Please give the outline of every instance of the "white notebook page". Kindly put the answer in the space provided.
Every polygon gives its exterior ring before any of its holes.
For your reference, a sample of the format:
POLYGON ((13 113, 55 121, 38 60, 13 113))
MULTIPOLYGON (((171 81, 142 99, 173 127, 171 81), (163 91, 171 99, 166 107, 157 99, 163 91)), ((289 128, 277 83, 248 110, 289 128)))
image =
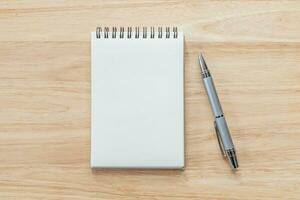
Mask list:
POLYGON ((178 38, 157 38, 157 33, 155 38, 117 38, 96 38, 96 33, 93 31, 91 45, 92 63, 91 78, 92 83, 91 156, 91 168, 184 168, 184 162, 184 44, 183 33, 178 32, 178 38))

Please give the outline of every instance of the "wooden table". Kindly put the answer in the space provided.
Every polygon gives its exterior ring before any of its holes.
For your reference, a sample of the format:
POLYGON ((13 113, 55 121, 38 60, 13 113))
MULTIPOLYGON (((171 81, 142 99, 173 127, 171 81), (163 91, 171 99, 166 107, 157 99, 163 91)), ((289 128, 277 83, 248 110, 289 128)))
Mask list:
POLYGON ((107 1, 15 1, 3 0, 0 4, 0 194, 0 200, 24 199, 49 200, 105 199, 109 200, 156 199, 300 199, 300 6, 300 1, 165 1, 107 1), (90 32, 95 30, 95 26, 176 26, 186 34, 185 63, 186 147, 186 167, 185 171, 167 170, 103 170, 92 172, 89 166, 90 154, 90 32), (232 173, 226 161, 222 159, 213 126, 213 119, 208 100, 200 78, 197 56, 200 52, 204 52, 222 102, 237 150, 241 170, 236 173, 232 173))

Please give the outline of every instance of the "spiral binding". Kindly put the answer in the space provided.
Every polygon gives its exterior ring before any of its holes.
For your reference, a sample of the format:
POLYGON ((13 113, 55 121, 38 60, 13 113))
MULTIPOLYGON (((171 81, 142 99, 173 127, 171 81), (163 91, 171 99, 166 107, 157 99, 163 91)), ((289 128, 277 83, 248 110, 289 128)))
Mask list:
MULTIPOLYGON (((103 32, 101 27, 97 27, 96 30, 96 38, 109 38, 109 37, 113 38, 117 38, 117 34, 119 34, 119 38, 132 38, 132 37, 136 38, 140 38, 140 29, 139 27, 135 27, 133 33, 133 28, 131 27, 127 27, 127 31, 125 33, 125 29, 124 27, 120 27, 118 32, 118 27, 112 27, 112 29, 111 34, 109 28, 110 27, 104 27, 104 28, 103 32)), ((166 27, 164 32, 162 27, 158 27, 156 33, 154 27, 150 27, 150 32, 148 32, 147 27, 143 27, 142 29, 141 36, 143 38, 155 38, 155 34, 158 34, 157 37, 162 39, 164 34, 165 38, 178 38, 178 31, 177 27, 173 27, 172 32, 170 28, 171 27, 166 27)))

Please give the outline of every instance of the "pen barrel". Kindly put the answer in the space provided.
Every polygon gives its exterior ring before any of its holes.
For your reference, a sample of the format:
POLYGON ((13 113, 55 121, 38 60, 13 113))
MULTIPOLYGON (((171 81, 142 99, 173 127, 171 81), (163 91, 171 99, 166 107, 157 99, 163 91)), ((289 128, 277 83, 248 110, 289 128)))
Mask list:
POLYGON ((213 113, 215 117, 219 117, 223 115, 223 113, 219 99, 214 85, 213 80, 211 76, 210 76, 203 79, 205 88, 208 96, 213 113))
POLYGON ((217 126, 220 138, 222 141, 222 145, 223 143, 224 150, 226 150, 234 148, 232 140, 230 134, 228 126, 224 117, 220 102, 214 85, 213 80, 211 76, 210 76, 203 79, 205 87, 210 103, 215 119, 216 125, 217 126))
POLYGON ((234 147, 231 136, 229 130, 228 126, 224 117, 223 115, 222 117, 215 118, 216 125, 218 129, 219 133, 219 136, 222 141, 223 145, 225 151, 231 149, 235 148, 234 147))

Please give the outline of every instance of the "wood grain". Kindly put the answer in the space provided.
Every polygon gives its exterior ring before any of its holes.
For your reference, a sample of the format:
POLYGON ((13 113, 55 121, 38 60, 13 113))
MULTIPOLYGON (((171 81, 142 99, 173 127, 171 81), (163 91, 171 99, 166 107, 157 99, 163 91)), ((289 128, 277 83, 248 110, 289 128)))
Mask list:
POLYGON ((110 199, 144 199, 215 199, 300 199, 300 22, 300 1, 294 1, 169 1, 165 0, 151 1, 40 1, 36 0, 24 1, 13 1, 3 0, 0 4, 0 180, 0 199, 43 199, 47 200, 62 199, 110 199), (90 34, 98 25, 107 26, 154 26, 164 25, 176 26, 186 34, 185 63, 186 146, 186 157, 187 165, 185 171, 167 170, 109 170, 91 171, 89 167, 90 140, 90 34), (206 94, 201 82, 196 58, 200 51, 204 53, 217 87, 238 152, 240 170, 235 174, 231 172, 227 163, 221 157, 213 127, 213 120, 206 94))

